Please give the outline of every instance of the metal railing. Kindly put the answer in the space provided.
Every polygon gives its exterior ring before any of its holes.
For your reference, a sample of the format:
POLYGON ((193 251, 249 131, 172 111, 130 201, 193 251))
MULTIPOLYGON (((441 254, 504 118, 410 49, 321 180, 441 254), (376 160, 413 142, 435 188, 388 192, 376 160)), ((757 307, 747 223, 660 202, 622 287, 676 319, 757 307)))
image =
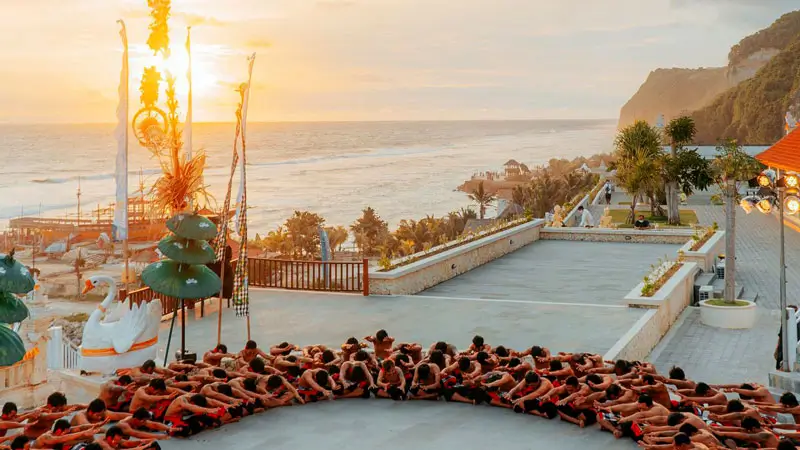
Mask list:
POLYGON ((56 326, 48 329, 48 334, 49 338, 47 342, 47 362, 48 368, 53 370, 68 369, 78 369, 80 364, 80 352, 77 346, 64 336, 62 327, 56 326))
POLYGON ((369 288, 368 261, 365 259, 360 262, 350 262, 306 261, 253 258, 248 258, 248 282, 252 286, 299 290, 344 292, 362 292, 368 296, 369 288))

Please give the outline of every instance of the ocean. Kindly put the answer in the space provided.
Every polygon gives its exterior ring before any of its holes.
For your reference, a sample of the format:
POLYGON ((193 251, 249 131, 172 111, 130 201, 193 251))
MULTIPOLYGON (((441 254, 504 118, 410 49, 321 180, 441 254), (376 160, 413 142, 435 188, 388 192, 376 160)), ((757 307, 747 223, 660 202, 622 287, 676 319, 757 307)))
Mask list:
MULTIPOLYGON (((295 210, 308 210, 324 216, 327 225, 350 225, 365 207, 370 206, 393 228, 402 219, 444 215, 448 212, 471 204, 466 194, 454 190, 475 172, 501 169, 504 162, 512 158, 531 166, 545 163, 551 158, 570 158, 611 151, 617 122, 613 120, 538 121, 366 122, 320 123, 248 123, 247 172, 250 235, 263 234, 283 223, 295 210)), ((0 136, 0 229, 4 228, 10 218, 20 216, 62 217, 76 214, 78 180, 80 176, 82 217, 114 200, 115 144, 112 125, 1 125, 0 136)), ((194 124, 194 147, 207 153, 206 183, 219 204, 223 202, 230 167, 234 124, 194 124)), ((145 186, 151 185, 160 172, 158 162, 132 138, 129 153, 129 193, 139 189, 139 170, 143 170, 145 186)))

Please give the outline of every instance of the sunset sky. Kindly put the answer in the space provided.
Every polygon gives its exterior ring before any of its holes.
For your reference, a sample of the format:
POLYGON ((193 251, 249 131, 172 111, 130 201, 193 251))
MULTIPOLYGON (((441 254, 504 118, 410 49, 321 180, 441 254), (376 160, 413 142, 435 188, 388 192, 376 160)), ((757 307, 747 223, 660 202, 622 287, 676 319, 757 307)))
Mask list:
MULTIPOLYGON (((790 10, 797 0, 264 0, 173 0, 172 38, 175 51, 182 49, 187 24, 193 25, 196 121, 232 121, 236 100, 234 89, 246 76, 246 54, 257 52, 250 120, 406 120, 548 118, 613 118, 653 68, 662 67, 724 66, 730 46, 790 10)), ((145 44, 148 22, 146 0, 1 0, 4 4, 0 29, 0 123, 114 122, 121 49, 116 19, 127 21, 131 46, 131 101, 138 106, 138 79, 149 54, 145 44)))

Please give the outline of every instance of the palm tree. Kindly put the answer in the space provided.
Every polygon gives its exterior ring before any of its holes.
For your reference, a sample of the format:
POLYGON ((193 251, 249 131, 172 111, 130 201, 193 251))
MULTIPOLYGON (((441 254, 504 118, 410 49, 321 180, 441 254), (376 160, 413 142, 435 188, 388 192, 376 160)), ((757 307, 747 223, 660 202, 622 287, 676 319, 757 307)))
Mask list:
POLYGON ((330 247, 331 255, 331 259, 335 261, 335 253, 340 250, 342 245, 346 242, 349 236, 347 229, 342 226, 338 226, 334 227, 325 228, 327 233, 330 247))
POLYGON ((485 219, 486 208, 492 204, 496 199, 496 195, 492 193, 487 192, 484 187, 484 183, 485 182, 481 181, 476 189, 473 190, 471 194, 469 194, 469 199, 477 203, 479 207, 479 215, 480 219, 485 219))
MULTIPOLYGON (((679 117, 672 119, 665 128, 664 132, 671 149, 670 156, 671 160, 676 160, 679 152, 684 146, 693 142, 697 129, 692 116, 684 115, 679 117)), ((667 203, 668 223, 672 225, 680 225, 679 202, 679 191, 678 180, 673 177, 668 177, 665 188, 667 203)))
POLYGON ((651 213, 655 215, 663 215, 660 202, 656 201, 662 187, 663 152, 661 145, 661 135, 659 130, 643 121, 638 121, 620 130, 615 140, 618 173, 616 178, 620 179, 620 170, 625 180, 620 180, 620 184, 632 197, 630 222, 634 220, 635 214, 636 196, 643 198, 649 198, 651 203, 651 213), (643 167, 635 167, 639 164, 643 167))
POLYGON ((356 244, 365 256, 373 256, 377 253, 382 241, 389 235, 387 223, 380 218, 372 207, 367 207, 362 212, 362 216, 351 225, 350 229, 354 236, 356 244))
POLYGON ((735 221, 736 202, 739 191, 740 183, 750 179, 757 175, 760 169, 760 163, 742 150, 736 141, 732 139, 721 143, 717 147, 717 155, 712 164, 716 174, 718 183, 725 197, 726 227, 725 280, 724 299, 726 303, 735 303, 735 221))

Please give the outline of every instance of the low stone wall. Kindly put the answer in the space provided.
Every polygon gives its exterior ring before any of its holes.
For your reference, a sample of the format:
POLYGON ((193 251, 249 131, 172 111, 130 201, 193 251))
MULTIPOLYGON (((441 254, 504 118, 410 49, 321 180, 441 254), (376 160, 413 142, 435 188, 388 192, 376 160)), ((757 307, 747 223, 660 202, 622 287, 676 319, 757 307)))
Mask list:
POLYGON ((686 229, 639 230, 631 229, 615 229, 593 228, 564 227, 562 228, 544 227, 541 232, 540 239, 545 240, 557 240, 603 242, 638 243, 679 244, 683 244, 690 240, 694 230, 686 229))
POLYGON ((725 245, 725 231, 717 231, 701 248, 696 251, 690 250, 695 240, 690 240, 679 250, 683 252, 685 262, 686 261, 697 263, 699 268, 705 272, 712 272, 718 255, 724 253, 725 245))
POLYGON ((46 402, 47 396, 55 391, 48 382, 47 357, 47 346, 43 338, 36 344, 39 349, 39 353, 34 358, 9 367, 0 368, 0 402, 13 402, 21 409, 28 409, 40 406, 46 402))
POLYGON ((369 279, 370 294, 385 295, 406 295, 415 294, 510 253, 539 239, 540 232, 545 220, 537 219, 454 248, 386 272, 370 272, 369 279))
POLYGON ((640 283, 623 299, 630 307, 651 309, 603 356, 607 360, 623 359, 628 360, 644 360, 660 341, 674 323, 685 308, 691 303, 695 276, 700 269, 696 262, 684 262, 682 267, 651 297, 641 297, 641 290, 644 283, 640 283))

